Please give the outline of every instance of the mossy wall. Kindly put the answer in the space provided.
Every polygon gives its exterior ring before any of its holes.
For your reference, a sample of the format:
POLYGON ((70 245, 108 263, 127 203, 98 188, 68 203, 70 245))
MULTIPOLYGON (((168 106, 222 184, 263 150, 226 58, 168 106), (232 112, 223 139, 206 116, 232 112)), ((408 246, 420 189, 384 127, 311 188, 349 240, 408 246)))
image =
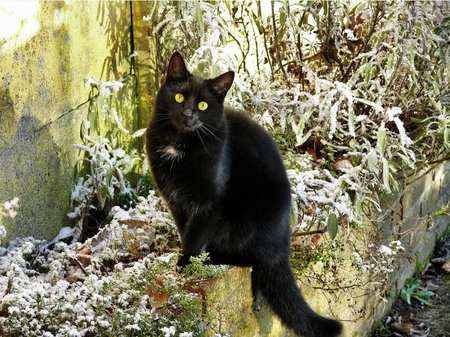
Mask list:
MULTIPOLYGON (((89 105, 90 89, 85 87, 85 80, 94 77, 103 81, 120 79, 131 73, 131 63, 128 57, 131 53, 131 35, 132 19, 130 2, 88 1, 1 1, 0 7, 0 202, 19 197, 21 202, 19 213, 15 220, 5 219, 3 223, 8 231, 7 241, 13 238, 30 236, 46 239, 54 237, 62 226, 72 225, 67 217, 71 191, 74 181, 74 163, 82 154, 71 145, 80 143, 80 125, 87 117, 89 105)), ((139 112, 139 98, 136 94, 135 81, 128 81, 130 88, 126 90, 133 115, 139 112)), ((137 2, 132 5, 137 10, 147 4, 137 2)))

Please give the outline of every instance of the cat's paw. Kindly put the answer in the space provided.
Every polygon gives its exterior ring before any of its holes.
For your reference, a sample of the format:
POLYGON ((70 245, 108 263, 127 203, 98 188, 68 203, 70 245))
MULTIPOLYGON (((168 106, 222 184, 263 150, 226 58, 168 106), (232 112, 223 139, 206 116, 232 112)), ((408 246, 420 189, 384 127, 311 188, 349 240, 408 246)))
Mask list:
POLYGON ((180 257, 177 262, 177 269, 180 271, 182 271, 189 263, 190 265, 190 261, 188 256, 180 256, 180 257))

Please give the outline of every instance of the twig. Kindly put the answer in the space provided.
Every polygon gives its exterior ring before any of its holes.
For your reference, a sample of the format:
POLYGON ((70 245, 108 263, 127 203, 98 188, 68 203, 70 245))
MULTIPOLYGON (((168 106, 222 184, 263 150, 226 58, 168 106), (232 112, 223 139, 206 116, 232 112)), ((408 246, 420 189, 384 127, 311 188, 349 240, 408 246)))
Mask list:
MULTIPOLYGON (((270 69, 271 69, 272 81, 274 81, 274 72, 271 57, 268 49, 267 42, 267 37, 265 29, 264 30, 263 35, 264 43, 264 47, 269 65, 270 69)), ((257 2, 258 14, 258 18, 260 18, 262 17, 261 4, 260 2, 257 2)))
POLYGON ((276 25, 275 14, 274 2, 273 0, 271 1, 272 21, 274 33, 274 41, 276 52, 276 59, 285 79, 289 84, 290 82, 281 60, 281 56, 279 47, 278 34, 278 30, 276 25))
POLYGON ((72 260, 73 261, 76 263, 83 273, 87 276, 89 276, 89 275, 84 268, 81 263, 77 258, 73 257, 72 260))
POLYGON ((323 42, 321 47, 319 51, 311 55, 306 56, 302 58, 301 57, 301 61, 306 61, 314 58, 319 56, 324 53, 328 45, 331 35, 331 28, 332 20, 331 13, 331 9, 329 6, 327 16, 327 22, 325 42, 323 42))
POLYGON ((308 231, 304 232, 298 231, 294 231, 292 234, 292 236, 304 236, 316 234, 322 234, 326 232, 326 229, 320 229, 316 230, 308 231))

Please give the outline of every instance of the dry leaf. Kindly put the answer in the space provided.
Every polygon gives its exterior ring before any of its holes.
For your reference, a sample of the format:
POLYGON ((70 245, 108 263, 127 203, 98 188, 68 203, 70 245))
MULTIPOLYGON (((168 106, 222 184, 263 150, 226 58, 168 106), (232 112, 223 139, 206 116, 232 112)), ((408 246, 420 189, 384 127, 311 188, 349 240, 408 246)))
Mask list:
POLYGON ((317 156, 316 152, 313 148, 309 147, 307 149, 307 153, 311 155, 314 161, 317 161, 317 156))
POLYGON ((147 294, 150 298, 150 304, 152 308, 159 308, 164 303, 168 301, 169 296, 166 290, 165 291, 164 281, 162 277, 158 277, 156 280, 155 284, 153 284, 147 287, 147 291, 146 292, 147 294))
POLYGON ((311 240, 315 246, 319 246, 322 240, 322 236, 317 234, 313 236, 312 235, 311 240))
POLYGON ((442 267, 442 268, 445 272, 450 273, 450 262, 446 262, 442 267))
POLYGON ((414 330, 414 327, 412 323, 408 322, 399 322, 397 323, 393 323, 389 325, 390 328, 398 332, 403 333, 408 333, 414 330))
POLYGON ((445 265, 443 264, 447 263, 447 259, 443 257, 438 257, 440 258, 435 258, 431 259, 431 262, 434 264, 441 265, 445 265))
POLYGON ((350 160, 346 159, 339 159, 334 165, 334 170, 338 171, 347 172, 353 169, 354 168, 350 160))

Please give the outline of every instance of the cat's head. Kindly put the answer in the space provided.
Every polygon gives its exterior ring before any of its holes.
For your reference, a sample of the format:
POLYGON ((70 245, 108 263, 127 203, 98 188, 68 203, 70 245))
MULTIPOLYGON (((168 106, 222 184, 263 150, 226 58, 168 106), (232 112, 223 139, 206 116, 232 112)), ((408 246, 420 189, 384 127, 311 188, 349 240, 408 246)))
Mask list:
POLYGON ((203 127, 212 128, 218 128, 223 122, 223 102, 226 95, 232 84, 234 77, 234 71, 227 72, 213 79, 206 79, 193 75, 188 71, 181 55, 176 51, 171 58, 168 67, 166 81, 158 93, 156 104, 156 111, 165 115, 167 114, 173 124, 179 132, 191 132, 203 127))

